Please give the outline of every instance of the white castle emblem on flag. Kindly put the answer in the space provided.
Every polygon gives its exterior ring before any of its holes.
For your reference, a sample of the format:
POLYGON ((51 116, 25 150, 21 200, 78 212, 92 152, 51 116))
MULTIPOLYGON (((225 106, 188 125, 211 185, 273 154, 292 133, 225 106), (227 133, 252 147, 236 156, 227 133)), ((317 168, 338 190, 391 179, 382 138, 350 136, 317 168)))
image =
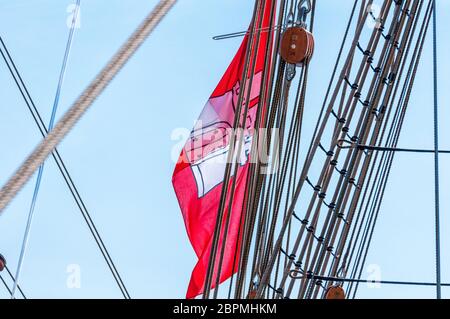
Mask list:
MULTIPOLYGON (((203 110, 185 147, 186 154, 196 181, 198 192, 198 197, 201 198, 217 186, 222 183, 229 154, 230 140, 232 133, 236 106, 238 102, 240 84, 238 81, 233 89, 220 97, 211 98, 207 103, 203 110)), ((257 107, 253 107, 248 109, 246 124, 246 128, 243 132, 242 144, 241 151, 238 157, 233 159, 231 163, 237 163, 242 166, 248 162, 252 143, 252 138, 253 128, 257 107)), ((250 94, 250 101, 259 97, 259 93, 261 82, 261 72, 254 77, 250 94)), ((232 175, 236 167, 232 167, 232 175)), ((235 132, 239 136, 240 132, 235 132)))

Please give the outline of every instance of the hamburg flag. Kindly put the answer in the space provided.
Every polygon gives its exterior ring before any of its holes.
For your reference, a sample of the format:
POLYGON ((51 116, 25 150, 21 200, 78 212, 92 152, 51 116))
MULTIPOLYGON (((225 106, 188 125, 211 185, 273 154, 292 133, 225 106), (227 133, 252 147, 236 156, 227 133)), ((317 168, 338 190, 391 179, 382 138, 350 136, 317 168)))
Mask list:
MULTIPOLYGON (((172 180, 176 195, 181 209, 189 239, 198 258, 198 262, 193 270, 186 298, 194 298, 203 293, 219 206, 232 129, 240 90, 240 85, 246 59, 249 36, 246 35, 238 51, 218 85, 205 106, 191 134, 182 151, 174 171, 172 180)), ((272 50, 268 30, 270 24, 272 12, 272 0, 267 0, 262 14, 258 14, 257 23, 262 17, 261 32, 255 32, 254 40, 252 44, 252 53, 256 52, 256 59, 249 63, 255 65, 251 87, 247 87, 244 96, 250 95, 249 107, 245 126, 242 150, 236 160, 238 167, 237 174, 230 179, 236 179, 233 201, 231 209, 225 205, 225 211, 230 215, 222 266, 220 274, 220 283, 224 282, 237 271, 238 260, 240 248, 239 239, 242 209, 249 165, 249 157, 263 77, 270 72, 264 72, 266 49, 272 50)), ((213 274, 213 288, 217 278, 216 269, 213 274)), ((222 239, 219 240, 218 249, 222 251, 222 239)), ((231 192, 231 181, 228 192, 231 192)), ((250 54, 251 60, 255 56, 250 54)))

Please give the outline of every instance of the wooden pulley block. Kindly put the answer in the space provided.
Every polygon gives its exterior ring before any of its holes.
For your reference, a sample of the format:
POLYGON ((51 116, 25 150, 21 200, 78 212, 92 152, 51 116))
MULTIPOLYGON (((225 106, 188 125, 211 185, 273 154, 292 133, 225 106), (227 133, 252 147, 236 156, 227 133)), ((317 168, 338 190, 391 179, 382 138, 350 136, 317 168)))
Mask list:
POLYGON ((6 260, 0 253, 0 272, 3 271, 6 266, 6 260))
POLYGON ((344 300, 345 298, 345 293, 344 289, 340 286, 331 286, 327 291, 325 295, 325 299, 326 299, 333 300, 331 299, 344 300))
POLYGON ((301 27, 291 27, 286 29, 282 36, 280 50, 280 54, 284 61, 290 64, 302 64, 305 60, 309 60, 312 56, 314 51, 314 38, 312 34, 305 29, 301 27))
POLYGON ((307 55, 307 59, 310 60, 314 54, 315 42, 313 34, 308 31, 306 31, 308 37, 309 43, 309 51, 307 55))

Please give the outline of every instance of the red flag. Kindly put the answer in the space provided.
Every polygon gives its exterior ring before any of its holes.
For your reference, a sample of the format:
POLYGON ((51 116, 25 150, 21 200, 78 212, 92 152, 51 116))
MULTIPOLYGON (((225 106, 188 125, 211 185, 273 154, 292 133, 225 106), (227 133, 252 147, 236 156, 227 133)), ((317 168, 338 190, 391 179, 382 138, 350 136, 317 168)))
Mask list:
MULTIPOLYGON (((225 169, 228 153, 231 131, 233 125, 240 89, 241 78, 246 60, 246 53, 249 37, 246 35, 236 55, 215 90, 206 104, 181 154, 172 177, 173 184, 183 216, 188 236, 199 260, 193 271, 186 298, 194 298, 203 293, 220 200, 225 169)), ((242 207, 247 178, 249 157, 261 87, 262 79, 264 69, 266 48, 269 40, 267 28, 269 27, 273 0, 267 0, 265 4, 264 12, 257 21, 262 17, 262 31, 259 36, 259 41, 255 41, 252 46, 253 50, 257 50, 255 69, 251 88, 247 88, 245 92, 250 91, 250 100, 242 151, 237 158, 238 170, 236 175, 231 180, 236 177, 236 186, 231 210, 225 205, 225 211, 231 214, 220 278, 220 284, 226 280, 237 271, 239 252, 239 227, 241 220, 242 207)), ((217 275, 215 270, 213 277, 213 288, 216 281, 217 275)), ((219 253, 222 248, 222 235, 218 247, 219 253)))

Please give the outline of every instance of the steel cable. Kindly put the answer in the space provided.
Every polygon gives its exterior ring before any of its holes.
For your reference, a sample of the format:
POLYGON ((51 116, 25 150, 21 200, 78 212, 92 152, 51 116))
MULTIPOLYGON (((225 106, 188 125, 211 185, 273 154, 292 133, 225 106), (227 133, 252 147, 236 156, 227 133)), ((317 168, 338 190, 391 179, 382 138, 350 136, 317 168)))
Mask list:
MULTIPOLYGON (((77 0, 74 11, 70 29, 60 73, 52 110, 51 117, 48 129, 52 130, 55 121, 57 109, 59 104, 60 96, 65 75, 67 64, 72 46, 72 43, 78 19, 81 2, 81 0, 77 0)), ((35 208, 40 187, 44 169, 44 163, 39 168, 29 212, 21 250, 14 283, 10 298, 14 299, 15 294, 20 276, 29 237, 35 208)))

